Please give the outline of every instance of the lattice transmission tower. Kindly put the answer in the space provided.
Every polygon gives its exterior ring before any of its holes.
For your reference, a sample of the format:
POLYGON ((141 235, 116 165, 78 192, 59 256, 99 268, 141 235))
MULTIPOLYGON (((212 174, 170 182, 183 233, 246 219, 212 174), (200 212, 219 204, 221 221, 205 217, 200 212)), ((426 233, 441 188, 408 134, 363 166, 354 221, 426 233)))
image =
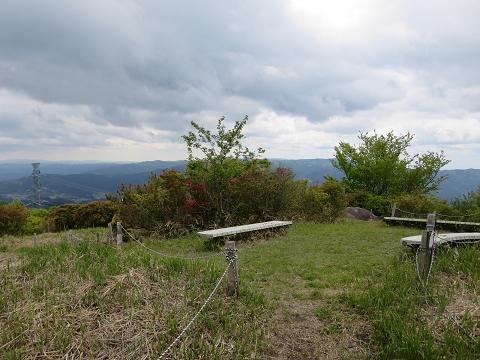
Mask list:
POLYGON ((41 200, 40 195, 41 189, 40 174, 40 168, 39 170, 40 163, 32 163, 33 171, 32 169, 33 187, 33 200, 32 202, 34 206, 40 207, 41 205, 41 200))

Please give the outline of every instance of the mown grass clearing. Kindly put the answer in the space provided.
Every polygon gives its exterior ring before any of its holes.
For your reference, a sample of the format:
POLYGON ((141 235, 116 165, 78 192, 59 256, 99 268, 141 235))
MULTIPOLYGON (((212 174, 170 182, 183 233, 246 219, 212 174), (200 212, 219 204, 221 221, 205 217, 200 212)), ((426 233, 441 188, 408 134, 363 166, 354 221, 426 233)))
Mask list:
MULTIPOLYGON (((388 227, 380 223, 343 221, 333 224, 296 223, 289 231, 267 240, 237 242, 241 294, 239 298, 226 297, 223 287, 215 296, 184 339, 170 352, 170 358, 195 359, 329 359, 372 358, 436 358, 442 356, 474 359, 480 353, 478 339, 479 304, 478 297, 480 249, 476 246, 446 248, 438 253, 429 287, 426 291, 417 283, 413 256, 399 245, 400 237, 419 233, 414 229, 388 227)), ((149 252, 133 242, 124 245, 121 250, 91 241, 73 245, 63 241, 55 242, 53 235, 46 235, 39 246, 19 246, 19 239, 0 242, 7 247, 1 254, 17 257, 19 261, 0 270, 0 355, 6 359, 79 357, 154 358, 173 340, 202 304, 227 265, 221 253, 211 259, 192 261, 161 257, 149 252)), ((200 238, 189 236, 178 239, 146 241, 147 245, 159 251, 173 255, 211 255, 200 238)))

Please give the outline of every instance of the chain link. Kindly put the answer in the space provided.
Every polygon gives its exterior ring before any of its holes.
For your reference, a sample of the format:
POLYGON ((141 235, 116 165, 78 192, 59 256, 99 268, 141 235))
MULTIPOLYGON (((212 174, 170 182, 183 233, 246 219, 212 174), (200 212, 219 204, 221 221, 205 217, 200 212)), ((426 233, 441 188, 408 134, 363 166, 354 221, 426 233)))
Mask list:
POLYGON ((429 214, 423 213, 415 213, 403 210, 399 208, 395 208, 395 211, 398 211, 403 213, 418 216, 416 215, 421 216, 426 216, 429 214))
POLYGON ((236 249, 226 249, 225 252, 225 256, 227 263, 228 261, 229 266, 231 266, 234 272, 234 283, 235 289, 238 289, 239 280, 238 277, 238 271, 236 266, 236 262, 238 249, 234 248, 236 249))
POLYGON ((225 258, 228 263, 234 263, 237 258, 237 254, 238 250, 236 249, 226 249, 225 254, 225 258))
POLYGON ((202 311, 211 300, 216 292, 220 284, 226 275, 229 269, 232 264, 230 261, 222 275, 217 282, 214 288, 210 294, 202 305, 198 311, 190 321, 183 329, 181 332, 175 339, 162 353, 158 359, 159 360, 163 359, 164 357, 171 349, 184 335, 192 325, 202 311))
POLYGON ((432 255, 430 259, 429 269, 426 276, 425 283, 423 280, 419 270, 419 264, 418 257, 421 246, 418 247, 416 253, 416 266, 418 279, 419 279, 423 287, 427 287, 429 278, 430 277, 433 264, 435 258, 436 242, 436 232, 432 232, 431 236, 433 237, 432 255))
MULTIPOLYGON (((458 219, 466 219, 473 218, 480 215, 480 212, 477 212, 465 215, 460 215, 458 216, 454 215, 440 214, 442 213, 437 214, 436 213, 437 217, 447 218, 458 219)), ((395 211, 398 211, 407 214, 418 216, 426 216, 429 214, 425 213, 416 213, 403 210, 399 208, 395 208, 395 211)))
POLYGON ((219 256, 219 253, 209 255, 192 257, 186 256, 168 254, 160 252, 147 246, 142 242, 135 238, 129 231, 125 229, 123 225, 121 223, 121 228, 124 230, 127 235, 144 248, 149 251, 163 257, 174 258, 188 260, 207 259, 219 256))

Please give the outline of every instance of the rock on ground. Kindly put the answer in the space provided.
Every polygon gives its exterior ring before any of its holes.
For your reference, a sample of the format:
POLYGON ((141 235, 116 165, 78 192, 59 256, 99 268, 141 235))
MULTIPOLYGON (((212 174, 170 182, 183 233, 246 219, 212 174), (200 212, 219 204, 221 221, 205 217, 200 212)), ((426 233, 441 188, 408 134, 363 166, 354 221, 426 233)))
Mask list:
POLYGON ((381 218, 375 215, 369 210, 357 207, 347 207, 344 211, 344 215, 345 217, 359 220, 370 221, 377 221, 381 219, 381 218))

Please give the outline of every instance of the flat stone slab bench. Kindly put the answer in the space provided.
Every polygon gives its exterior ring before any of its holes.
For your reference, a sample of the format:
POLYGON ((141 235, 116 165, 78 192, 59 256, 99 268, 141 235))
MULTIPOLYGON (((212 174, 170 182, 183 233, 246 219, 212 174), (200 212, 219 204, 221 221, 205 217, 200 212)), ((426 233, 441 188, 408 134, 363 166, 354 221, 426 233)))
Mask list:
MULTIPOLYGON (((442 243, 453 242, 469 242, 480 241, 480 233, 452 233, 436 234, 435 241, 436 244, 441 245, 442 243)), ((408 246, 413 246, 420 245, 421 241, 421 235, 412 236, 401 238, 401 244, 408 246)))
POLYGON ((199 235, 205 237, 210 238, 214 238, 243 233, 261 230, 275 228, 292 225, 292 221, 270 221, 268 222, 256 223, 252 224, 223 228, 211 230, 202 231, 198 232, 199 235))
MULTIPOLYGON (((410 218, 392 217, 385 217, 382 219, 388 222, 396 222, 394 221, 400 222, 421 223, 425 223, 428 221, 425 219, 410 218)), ((436 220, 436 224, 458 225, 469 226, 480 227, 480 223, 474 222, 455 221, 447 220, 436 220)))

